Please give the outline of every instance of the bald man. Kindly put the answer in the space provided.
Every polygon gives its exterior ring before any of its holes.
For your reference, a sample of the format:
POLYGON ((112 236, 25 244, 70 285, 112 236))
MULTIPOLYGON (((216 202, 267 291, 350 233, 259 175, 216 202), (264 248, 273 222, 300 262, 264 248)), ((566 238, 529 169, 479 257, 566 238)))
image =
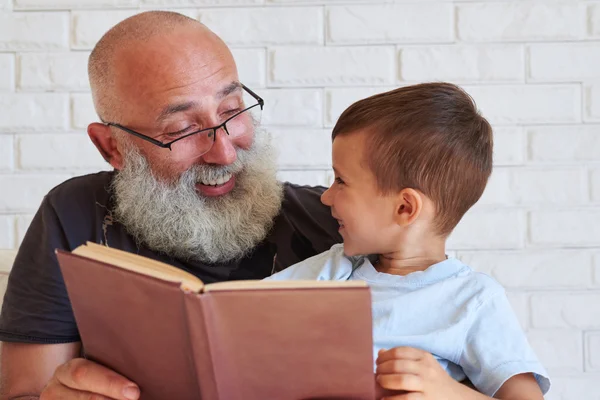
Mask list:
POLYGON ((200 23, 176 13, 146 12, 120 22, 102 37, 89 58, 89 76, 95 108, 102 122, 89 124, 87 134, 114 171, 73 178, 48 192, 28 230, 12 269, 0 317, 1 363, 1 399, 89 399, 92 393, 95 399, 138 399, 139 387, 116 373, 79 357, 81 352, 80 338, 54 252, 56 248, 71 250, 89 240, 169 263, 190 272, 206 282, 240 279, 261 279, 281 269, 323 251, 340 241, 337 224, 319 198, 323 188, 301 187, 277 182, 275 158, 268 136, 256 123, 264 102, 257 93, 240 82, 234 60, 226 44, 200 23))

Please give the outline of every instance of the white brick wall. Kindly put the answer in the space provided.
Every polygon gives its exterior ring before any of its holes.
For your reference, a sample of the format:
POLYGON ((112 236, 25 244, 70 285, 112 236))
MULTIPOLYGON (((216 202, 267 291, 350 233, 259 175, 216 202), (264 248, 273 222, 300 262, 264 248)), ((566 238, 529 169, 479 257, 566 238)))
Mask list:
POLYGON ((279 177, 297 183, 330 185, 330 131, 343 109, 358 99, 399 86, 426 81, 449 80, 463 85, 495 128, 494 174, 481 201, 467 214, 450 239, 449 252, 496 279, 507 288, 509 298, 528 337, 553 376, 554 385, 548 400, 600 400, 600 141, 600 0, 426 0, 0 0, 0 188, 0 294, 15 253, 44 194, 53 186, 74 175, 108 167, 84 134, 88 123, 97 120, 87 84, 86 58, 95 43, 113 24, 144 9, 172 9, 203 21, 231 45, 243 81, 266 99, 262 121, 280 149, 279 177))
POLYGON ((431 46, 408 46, 400 50, 400 63, 402 67, 402 74, 401 79, 411 82, 420 82, 430 80, 433 75, 439 80, 451 81, 457 83, 462 82, 485 81, 510 82, 524 82, 524 47, 520 45, 506 45, 453 45, 431 46))
POLYGON ((457 7, 458 37, 463 40, 475 42, 520 41, 556 40, 566 40, 583 39, 586 29, 586 7, 585 2, 532 1, 512 2, 480 2, 473 4, 465 4, 457 7))
POLYGON ((5 54, 0 54, 0 90, 4 91, 8 91, 13 90, 15 85, 14 80, 15 74, 14 70, 15 58, 13 54, 3 53, 5 54))
POLYGON ((55 91, 59 90, 68 91, 84 91, 89 90, 89 86, 87 72, 87 60, 90 54, 86 52, 57 52, 53 53, 26 53, 19 56, 18 61, 20 71, 18 83, 18 87, 24 91, 34 90, 45 91, 55 91))
POLYGON ((588 84, 584 86, 585 92, 585 114, 584 118, 589 121, 600 121, 600 82, 593 84, 588 84))
POLYGON ((410 43, 451 42, 454 38, 453 15, 453 8, 451 4, 426 4, 382 5, 374 4, 372 5, 353 5, 335 6, 327 8, 327 42, 331 44, 382 43, 410 43))

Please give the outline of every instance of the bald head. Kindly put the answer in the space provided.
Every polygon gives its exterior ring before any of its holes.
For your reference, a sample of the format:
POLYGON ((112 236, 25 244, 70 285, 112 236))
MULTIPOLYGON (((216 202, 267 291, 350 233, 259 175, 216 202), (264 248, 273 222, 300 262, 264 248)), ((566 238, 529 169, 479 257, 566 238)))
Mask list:
POLYGON ((159 47, 157 53, 146 58, 145 62, 166 63, 174 61, 166 52, 176 50, 160 47, 172 47, 173 41, 169 42, 168 38, 177 35, 193 36, 196 43, 203 41, 208 52, 213 48, 225 48, 229 52, 222 40, 201 23, 193 19, 178 13, 163 11, 150 11, 138 14, 122 21, 106 32, 94 48, 89 58, 88 71, 94 104, 97 112, 102 120, 112 120, 119 119, 119 111, 123 108, 119 91, 120 80, 130 80, 153 70, 139 65, 141 51, 152 42, 153 48, 159 47))

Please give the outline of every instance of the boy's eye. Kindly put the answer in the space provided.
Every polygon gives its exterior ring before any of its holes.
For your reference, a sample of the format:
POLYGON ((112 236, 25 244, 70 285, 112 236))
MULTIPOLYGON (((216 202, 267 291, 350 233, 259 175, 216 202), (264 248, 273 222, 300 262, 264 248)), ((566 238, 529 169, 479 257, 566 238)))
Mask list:
POLYGON ((335 183, 340 184, 344 184, 344 182, 341 178, 337 177, 335 179, 335 183))

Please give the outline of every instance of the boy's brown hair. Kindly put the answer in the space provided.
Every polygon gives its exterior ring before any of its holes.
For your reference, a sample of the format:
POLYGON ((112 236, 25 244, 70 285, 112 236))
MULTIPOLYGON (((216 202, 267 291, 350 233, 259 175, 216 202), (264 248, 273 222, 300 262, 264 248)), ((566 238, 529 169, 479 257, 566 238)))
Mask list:
POLYGON ((333 130, 332 138, 364 129, 369 133, 365 155, 369 167, 375 176, 379 190, 384 194, 396 193, 405 188, 411 188, 421 191, 434 202, 437 211, 436 224, 438 234, 448 236, 469 208, 475 204, 482 195, 492 170, 493 139, 491 125, 478 112, 473 100, 466 92, 455 85, 447 83, 425 83, 401 88, 372 96, 354 103, 342 113, 333 130))

